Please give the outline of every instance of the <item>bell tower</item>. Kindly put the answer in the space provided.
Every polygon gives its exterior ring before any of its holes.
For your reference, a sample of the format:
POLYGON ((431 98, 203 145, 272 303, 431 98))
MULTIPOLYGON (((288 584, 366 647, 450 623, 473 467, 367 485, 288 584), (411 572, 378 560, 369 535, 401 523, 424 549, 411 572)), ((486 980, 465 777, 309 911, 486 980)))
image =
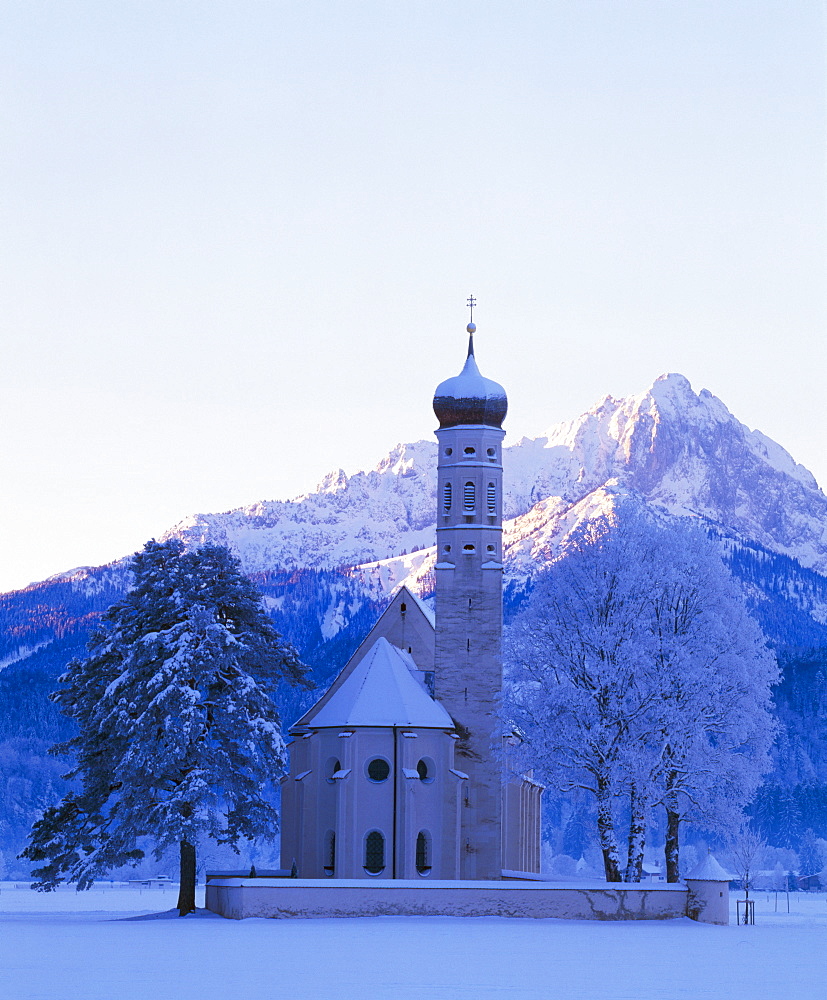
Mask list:
POLYGON ((502 764, 496 748, 499 742, 498 708, 502 685, 502 444, 505 433, 501 426, 507 411, 507 397, 501 385, 481 376, 475 359, 473 338, 476 328, 474 322, 468 323, 469 346, 462 373, 439 384, 432 404, 440 425, 436 433, 439 443, 438 476, 435 653, 435 698, 449 711, 457 728, 456 767, 468 774, 460 828, 460 877, 468 879, 500 879, 502 870, 502 764))

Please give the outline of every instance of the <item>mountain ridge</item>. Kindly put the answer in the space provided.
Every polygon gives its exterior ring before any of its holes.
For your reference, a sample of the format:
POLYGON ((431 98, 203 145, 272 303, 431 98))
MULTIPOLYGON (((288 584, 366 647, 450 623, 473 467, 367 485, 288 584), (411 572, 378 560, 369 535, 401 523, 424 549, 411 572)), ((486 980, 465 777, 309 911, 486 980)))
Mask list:
MULTIPOLYGON (((792 844, 793 833, 780 831, 778 816, 795 815, 795 836, 827 822, 827 742, 816 736, 827 713, 827 697, 820 679, 827 666, 827 500, 812 476, 779 445, 742 424, 706 389, 696 394, 683 376, 669 374, 636 396, 604 398, 579 418, 553 426, 542 437, 520 439, 505 449, 504 610, 507 621, 524 600, 532 575, 555 558, 578 523, 607 513, 622 501, 648 506, 664 518, 691 517, 702 521, 743 590, 750 607, 785 664, 778 711, 783 724, 776 754, 776 770, 755 808, 769 834, 792 844)), ((348 475, 337 469, 323 478, 317 490, 289 500, 261 502, 220 514, 193 515, 167 531, 192 546, 207 542, 231 545, 262 592, 276 628, 299 648, 322 691, 365 636, 395 586, 408 581, 423 595, 432 592, 436 509, 436 442, 421 441, 395 446, 373 469, 348 475)), ((128 556, 101 567, 79 567, 0 597, 0 756, 5 762, 5 817, 0 810, 0 847, 11 859, 18 853, 40 806, 54 799, 62 767, 47 756, 49 744, 69 737, 69 724, 48 697, 69 659, 83 654, 88 634, 104 610, 128 589, 128 556)), ((317 694, 284 689, 276 697, 286 726, 298 717, 317 694)))
MULTIPOLYGON (((807 568, 827 574, 827 499, 813 476, 778 443, 738 421, 720 399, 704 388, 696 394, 683 374, 660 375, 645 391, 618 399, 607 395, 580 417, 551 426, 542 437, 523 437, 503 449, 506 569, 524 575, 528 563, 557 547, 576 522, 607 510, 619 496, 632 494, 666 515, 699 518, 723 532, 728 532, 795 559, 807 568)), ((372 564, 431 547, 434 543, 437 443, 424 440, 396 445, 371 469, 347 475, 341 468, 324 475, 316 490, 285 500, 260 501, 221 513, 192 514, 160 536, 182 538, 189 547, 209 543, 227 545, 238 554, 247 573, 264 572, 273 567, 336 567, 372 564)), ((79 567, 48 579, 73 582, 79 587, 95 586, 100 567, 79 567)), ((113 577, 123 574, 126 557, 106 566, 113 577)))
MULTIPOLYGON (((716 396, 705 389, 696 394, 684 375, 662 375, 644 392, 619 399, 607 396, 578 419, 555 425, 537 439, 524 437, 503 449, 505 530, 513 543, 536 532, 538 517, 556 518, 595 495, 591 504, 596 510, 600 493, 631 492, 669 515, 695 517, 799 560, 803 566, 827 573, 827 499, 812 475, 775 441, 739 422, 716 396)), ((421 441, 395 446, 373 469, 348 476, 340 468, 323 478, 317 490, 289 500, 261 502, 221 514, 196 514, 172 527, 163 537, 179 536, 189 544, 212 542, 231 545, 249 572, 260 571, 271 565, 363 565, 432 546, 436 503, 436 443, 421 441)))

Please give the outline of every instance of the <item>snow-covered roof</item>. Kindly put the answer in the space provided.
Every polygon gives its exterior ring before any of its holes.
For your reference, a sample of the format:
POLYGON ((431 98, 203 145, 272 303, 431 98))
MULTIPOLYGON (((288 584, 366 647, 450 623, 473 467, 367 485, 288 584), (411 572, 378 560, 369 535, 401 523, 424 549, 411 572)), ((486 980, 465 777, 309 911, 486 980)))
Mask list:
POLYGON ((684 878, 692 880, 718 881, 727 882, 731 880, 733 876, 727 873, 712 855, 709 854, 684 878))
POLYGON ((381 636, 354 669, 315 714, 312 709, 303 719, 303 724, 318 728, 346 726, 408 726, 420 728, 453 728, 454 724, 446 710, 429 696, 412 675, 412 659, 381 636))
POLYGON ((326 693, 291 728, 291 733, 315 723, 316 715, 328 704, 351 674, 357 671, 362 660, 373 647, 380 635, 403 653, 410 670, 421 672, 433 669, 434 615, 426 603, 404 584, 398 590, 368 635, 344 667, 326 693), (414 645, 415 659, 403 650, 410 643, 414 645), (411 602, 406 615, 402 615, 402 608, 407 601, 411 602), (407 617, 409 629, 406 635, 404 622, 407 617))
POLYGON ((411 600, 416 604, 432 627, 435 627, 435 615, 433 610, 427 605, 423 599, 404 584, 399 590, 405 592, 405 596, 411 600))
POLYGON ((467 424, 500 427, 507 411, 507 400, 505 391, 501 385, 481 375, 475 360, 473 346, 473 335, 469 339, 468 356, 460 374, 441 382, 436 390, 433 402, 433 408, 442 428, 467 424))

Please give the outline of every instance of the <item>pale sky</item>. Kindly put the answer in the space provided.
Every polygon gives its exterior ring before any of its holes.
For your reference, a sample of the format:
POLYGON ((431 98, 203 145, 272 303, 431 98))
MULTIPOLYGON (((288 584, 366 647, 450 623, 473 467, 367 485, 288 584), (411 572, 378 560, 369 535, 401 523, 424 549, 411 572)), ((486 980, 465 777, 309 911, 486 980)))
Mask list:
POLYGON ((432 389, 463 364, 468 294, 476 294, 479 367, 509 390, 508 442, 577 416, 604 396, 641 392, 662 372, 677 371, 721 397, 740 420, 777 440, 827 485, 825 305, 825 12, 821 0, 577 0, 323 2, 6 0, 0 4, 0 322, 2 326, 0 591, 130 553, 190 513, 221 510, 310 491, 328 470, 371 468, 394 444, 433 435, 432 389))

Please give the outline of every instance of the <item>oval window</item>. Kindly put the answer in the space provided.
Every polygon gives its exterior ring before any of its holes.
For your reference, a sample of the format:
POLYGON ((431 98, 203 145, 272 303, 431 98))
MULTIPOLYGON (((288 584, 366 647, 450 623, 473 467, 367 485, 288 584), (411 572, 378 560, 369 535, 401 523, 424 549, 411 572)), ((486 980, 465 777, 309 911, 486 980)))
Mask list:
POLYGON ((367 764, 367 774, 369 779, 376 783, 384 782, 390 776, 390 765, 387 760, 380 758, 374 758, 367 764))

